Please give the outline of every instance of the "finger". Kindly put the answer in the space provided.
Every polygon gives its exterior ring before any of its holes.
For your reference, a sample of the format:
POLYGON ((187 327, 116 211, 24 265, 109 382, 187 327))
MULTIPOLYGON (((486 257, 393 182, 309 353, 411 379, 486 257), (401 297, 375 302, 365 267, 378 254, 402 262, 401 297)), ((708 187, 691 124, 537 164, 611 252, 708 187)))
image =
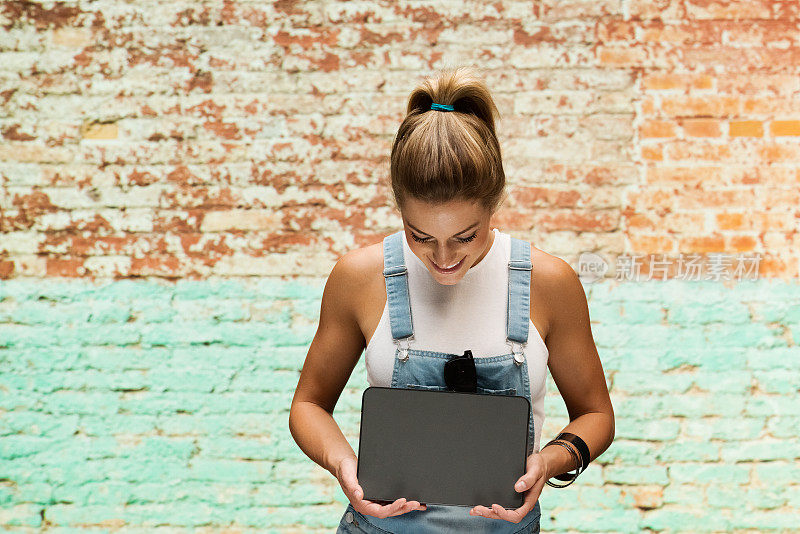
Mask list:
POLYGON ((492 508, 499 518, 508 521, 517 523, 523 518, 514 510, 507 510, 501 506, 497 504, 493 504, 492 508))
POLYGON ((390 506, 389 515, 394 515, 397 511, 402 511, 408 501, 404 498, 399 498, 390 506))
POLYGON ((420 504, 416 501, 407 501, 402 509, 391 515, 393 516, 400 515, 415 510, 420 504))
POLYGON ((486 507, 481 505, 476 505, 471 512, 471 515, 478 515, 483 517, 492 518, 498 518, 492 509, 486 507))
POLYGON ((541 478, 542 474, 537 466, 530 466, 529 468, 523 476, 519 478, 514 487, 516 492, 521 493, 533 487, 540 478, 541 478))

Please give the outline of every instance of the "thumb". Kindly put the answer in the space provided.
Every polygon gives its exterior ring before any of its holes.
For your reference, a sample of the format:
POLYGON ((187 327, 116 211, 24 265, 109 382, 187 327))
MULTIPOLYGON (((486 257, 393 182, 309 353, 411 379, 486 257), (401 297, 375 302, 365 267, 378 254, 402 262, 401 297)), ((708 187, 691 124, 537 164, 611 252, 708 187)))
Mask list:
POLYGON ((518 493, 528 489, 533 485, 529 481, 528 476, 524 476, 519 479, 515 485, 515 489, 518 493))

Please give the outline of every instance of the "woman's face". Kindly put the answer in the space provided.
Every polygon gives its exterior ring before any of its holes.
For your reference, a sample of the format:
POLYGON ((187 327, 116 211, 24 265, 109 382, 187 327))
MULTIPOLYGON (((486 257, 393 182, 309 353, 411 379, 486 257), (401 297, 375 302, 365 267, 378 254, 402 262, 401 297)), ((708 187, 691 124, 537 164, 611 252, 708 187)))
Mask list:
POLYGON ((401 213, 408 243, 412 251, 425 265, 436 281, 444 285, 454 285, 462 278, 470 268, 482 260, 491 247, 494 237, 490 227, 491 212, 483 208, 479 202, 453 201, 446 203, 433 203, 407 198, 401 213), (440 269, 455 266, 451 269, 444 271, 440 269))

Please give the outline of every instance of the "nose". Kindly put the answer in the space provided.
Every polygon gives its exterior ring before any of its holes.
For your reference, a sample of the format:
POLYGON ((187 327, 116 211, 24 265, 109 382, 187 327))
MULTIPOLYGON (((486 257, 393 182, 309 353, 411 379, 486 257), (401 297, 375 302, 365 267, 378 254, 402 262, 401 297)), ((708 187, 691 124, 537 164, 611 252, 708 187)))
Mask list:
POLYGON ((438 266, 443 267, 449 267, 458 262, 458 258, 452 255, 447 251, 445 247, 439 245, 434 252, 433 260, 438 266))

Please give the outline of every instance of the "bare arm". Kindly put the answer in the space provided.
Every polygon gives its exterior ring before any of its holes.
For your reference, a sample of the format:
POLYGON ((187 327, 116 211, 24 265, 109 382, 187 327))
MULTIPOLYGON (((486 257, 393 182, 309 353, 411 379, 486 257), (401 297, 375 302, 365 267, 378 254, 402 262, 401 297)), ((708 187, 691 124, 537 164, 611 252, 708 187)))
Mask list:
POLYGON ((341 393, 365 346, 365 341, 354 315, 353 298, 359 293, 355 288, 358 283, 358 268, 362 254, 358 251, 353 251, 341 258, 333 268, 323 291, 318 329, 308 351, 291 404, 289 419, 290 432, 301 450, 316 463, 335 475, 335 470, 342 458, 349 456, 357 457, 332 415, 341 393))
MULTIPOLYGON (((611 445, 615 432, 614 414, 601 362, 592 335, 586 297, 579 278, 570 265, 559 258, 555 258, 544 270, 547 281, 542 292, 550 313, 550 323, 545 342, 549 352, 548 366, 568 411, 570 422, 563 430, 577 435, 585 441, 590 451, 590 459, 594 460, 611 445)), ((574 460, 567 450, 556 444, 540 450, 547 464, 549 477, 573 470, 576 466, 574 460)))

